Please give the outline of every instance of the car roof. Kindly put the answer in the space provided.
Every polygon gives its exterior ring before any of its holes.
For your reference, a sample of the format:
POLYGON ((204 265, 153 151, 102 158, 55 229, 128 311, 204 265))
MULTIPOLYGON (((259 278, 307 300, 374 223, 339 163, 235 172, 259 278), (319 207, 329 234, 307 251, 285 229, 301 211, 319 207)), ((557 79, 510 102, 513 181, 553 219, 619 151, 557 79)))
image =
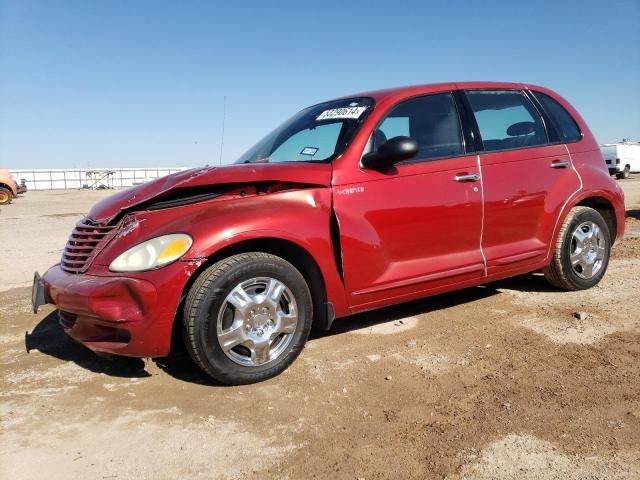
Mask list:
POLYGON ((497 89, 518 90, 528 88, 547 90, 542 87, 538 87, 522 83, 508 82, 482 81, 465 81, 463 82, 456 82, 438 83, 408 86, 369 91, 340 97, 341 98, 371 97, 378 102, 388 99, 397 99, 456 89, 497 89))

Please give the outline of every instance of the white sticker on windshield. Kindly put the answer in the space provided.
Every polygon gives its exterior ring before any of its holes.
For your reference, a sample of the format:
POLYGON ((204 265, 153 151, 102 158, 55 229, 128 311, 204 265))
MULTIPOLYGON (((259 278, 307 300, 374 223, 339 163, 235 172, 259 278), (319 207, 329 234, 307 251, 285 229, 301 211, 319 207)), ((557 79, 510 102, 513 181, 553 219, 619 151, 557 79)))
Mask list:
POLYGON ((367 108, 366 106, 361 106, 357 107, 349 107, 337 108, 323 111, 316 119, 318 121, 322 120, 335 119, 358 119, 361 115, 367 108))
POLYGON ((317 152, 320 149, 316 147, 304 147, 300 153, 302 155, 314 156, 317 152))

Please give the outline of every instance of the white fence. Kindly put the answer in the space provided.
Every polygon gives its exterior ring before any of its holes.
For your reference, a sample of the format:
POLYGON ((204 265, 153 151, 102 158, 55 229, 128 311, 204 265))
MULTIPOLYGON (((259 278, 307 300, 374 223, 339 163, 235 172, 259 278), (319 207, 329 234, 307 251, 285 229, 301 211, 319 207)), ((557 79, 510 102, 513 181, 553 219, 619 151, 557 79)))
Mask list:
POLYGON ((187 169, 185 167, 164 168, 126 168, 92 169, 30 169, 10 170, 15 179, 20 183, 21 179, 25 179, 28 190, 72 189, 93 188, 114 188, 129 187, 173 173, 187 169))

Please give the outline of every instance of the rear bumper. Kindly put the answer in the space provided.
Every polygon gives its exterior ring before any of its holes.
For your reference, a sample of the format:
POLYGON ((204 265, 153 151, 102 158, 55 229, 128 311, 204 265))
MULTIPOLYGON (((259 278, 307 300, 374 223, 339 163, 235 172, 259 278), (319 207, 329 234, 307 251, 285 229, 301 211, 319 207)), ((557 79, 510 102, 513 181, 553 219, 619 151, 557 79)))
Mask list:
POLYGON ((60 310, 60 322, 66 333, 80 343, 97 352, 138 357, 154 357, 165 356, 169 353, 172 327, 179 296, 172 291, 160 292, 152 282, 137 278, 65 273, 57 264, 40 277, 36 275, 33 294, 34 310, 37 310, 38 303, 49 303, 54 305, 60 310))

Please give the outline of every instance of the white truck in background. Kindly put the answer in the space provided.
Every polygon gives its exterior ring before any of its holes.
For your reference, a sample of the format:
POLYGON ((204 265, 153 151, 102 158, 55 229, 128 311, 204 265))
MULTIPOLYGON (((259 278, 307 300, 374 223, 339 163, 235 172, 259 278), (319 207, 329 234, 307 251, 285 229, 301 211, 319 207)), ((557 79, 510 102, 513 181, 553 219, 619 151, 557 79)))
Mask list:
POLYGON ((630 172, 640 172, 640 142, 623 141, 615 144, 603 144, 600 148, 611 176, 615 174, 618 179, 624 179, 628 178, 630 172))

